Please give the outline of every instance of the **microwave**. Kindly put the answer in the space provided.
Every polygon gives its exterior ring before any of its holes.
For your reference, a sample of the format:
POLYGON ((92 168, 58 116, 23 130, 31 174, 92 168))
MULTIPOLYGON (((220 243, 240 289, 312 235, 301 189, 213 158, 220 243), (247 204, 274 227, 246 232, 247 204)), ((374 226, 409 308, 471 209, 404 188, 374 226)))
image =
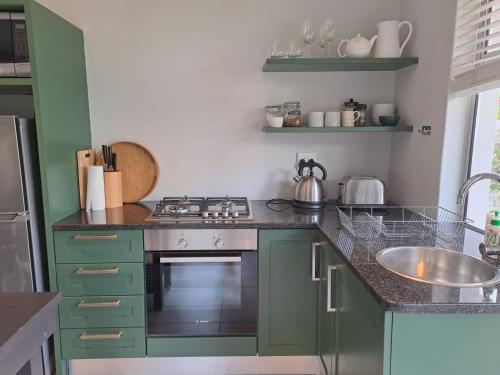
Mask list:
POLYGON ((28 49, 28 43, 25 17, 25 13, 4 12, 0 12, 0 77, 31 77, 31 67, 28 49))

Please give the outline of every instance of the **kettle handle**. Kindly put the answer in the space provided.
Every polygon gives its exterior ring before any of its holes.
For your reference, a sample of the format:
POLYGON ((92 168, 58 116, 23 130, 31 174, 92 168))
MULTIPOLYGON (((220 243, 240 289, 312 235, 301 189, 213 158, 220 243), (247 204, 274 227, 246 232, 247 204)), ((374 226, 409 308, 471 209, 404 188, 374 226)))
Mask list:
POLYGON ((298 176, 302 176, 304 167, 308 167, 309 168, 311 172, 314 167, 315 167, 319 168, 322 172, 323 175, 321 179, 326 182, 327 176, 327 172, 325 168, 320 164, 311 159, 307 162, 306 163, 304 159, 301 159, 299 163, 299 167, 298 176))

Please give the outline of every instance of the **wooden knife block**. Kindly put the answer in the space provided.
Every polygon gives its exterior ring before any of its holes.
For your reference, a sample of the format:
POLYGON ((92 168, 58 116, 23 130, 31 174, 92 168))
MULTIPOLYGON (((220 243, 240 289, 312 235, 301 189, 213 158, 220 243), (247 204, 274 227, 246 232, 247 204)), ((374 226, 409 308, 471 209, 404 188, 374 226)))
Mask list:
POLYGON ((122 171, 105 171, 104 174, 105 198, 105 202, 106 208, 114 208, 123 206, 122 174, 122 171))

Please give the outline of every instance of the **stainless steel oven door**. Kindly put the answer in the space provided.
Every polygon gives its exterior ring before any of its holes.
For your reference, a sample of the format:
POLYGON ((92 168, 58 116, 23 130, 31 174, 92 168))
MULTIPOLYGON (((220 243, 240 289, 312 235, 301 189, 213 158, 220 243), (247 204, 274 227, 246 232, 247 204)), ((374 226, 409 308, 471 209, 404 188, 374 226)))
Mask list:
POLYGON ((257 251, 231 251, 225 250, 220 252, 208 251, 159 251, 146 253, 147 317, 148 336, 256 336, 256 330, 258 294, 257 287, 257 251))

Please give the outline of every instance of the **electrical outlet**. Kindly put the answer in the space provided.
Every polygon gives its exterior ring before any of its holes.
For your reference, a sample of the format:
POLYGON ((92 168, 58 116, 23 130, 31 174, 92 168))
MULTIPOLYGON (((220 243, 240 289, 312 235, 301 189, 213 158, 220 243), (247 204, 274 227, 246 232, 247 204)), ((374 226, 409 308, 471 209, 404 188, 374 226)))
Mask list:
POLYGON ((318 163, 317 154, 315 153, 297 152, 296 164, 295 166, 297 170, 298 168, 299 160, 304 159, 308 162, 311 158, 312 159, 318 163))

